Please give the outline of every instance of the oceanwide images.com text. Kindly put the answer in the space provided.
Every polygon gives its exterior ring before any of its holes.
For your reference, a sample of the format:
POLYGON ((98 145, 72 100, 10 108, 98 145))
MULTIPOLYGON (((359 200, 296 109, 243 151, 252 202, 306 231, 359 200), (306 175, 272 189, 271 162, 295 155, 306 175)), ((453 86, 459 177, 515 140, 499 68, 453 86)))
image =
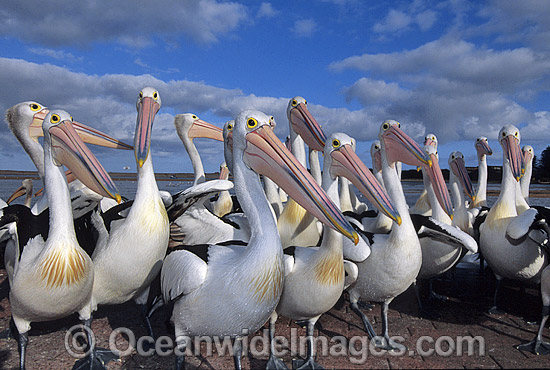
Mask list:
MULTIPOLYGON (((367 336, 354 336, 350 338, 342 336, 334 336, 330 338, 324 336, 314 337, 314 348, 316 357, 347 357, 352 364, 364 364, 370 356, 381 356, 387 354, 394 356, 439 356, 443 357, 458 356, 485 356, 485 339, 480 336, 442 336, 438 337, 422 336, 417 339, 414 348, 406 348, 389 351, 377 347, 375 343, 385 339, 378 337, 372 340, 367 336)), ((135 351, 138 355, 146 357, 155 355, 162 356, 178 355, 193 356, 233 356, 234 339, 230 337, 211 337, 207 336, 185 337, 179 337, 175 340, 168 336, 162 336, 156 339, 149 336, 136 337, 132 330, 124 327, 120 327, 112 331, 109 338, 109 350, 123 357, 131 354, 135 351)), ((307 337, 298 334, 298 328, 291 328, 289 336, 275 336, 274 341, 274 354, 278 357, 283 357, 289 354, 294 357, 306 355, 307 337)), ((88 332, 92 340, 91 347, 95 346, 95 337, 93 332, 90 328, 80 325, 75 325, 66 332, 65 339, 65 346, 68 352, 75 358, 81 358, 89 353, 90 348, 82 342, 88 332)), ((247 331, 243 329, 241 343, 243 356, 251 355, 257 358, 269 356, 270 344, 268 330, 266 329, 250 337, 247 331)), ((401 344, 405 344, 405 338, 395 335, 392 340, 401 344)))

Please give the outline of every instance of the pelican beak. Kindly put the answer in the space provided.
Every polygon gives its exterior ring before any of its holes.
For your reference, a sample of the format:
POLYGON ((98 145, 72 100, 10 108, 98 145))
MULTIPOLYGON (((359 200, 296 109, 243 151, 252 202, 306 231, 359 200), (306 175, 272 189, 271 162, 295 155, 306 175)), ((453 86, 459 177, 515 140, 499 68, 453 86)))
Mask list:
POLYGON ((313 117, 304 103, 300 103, 290 111, 290 122, 295 132, 301 136, 305 142, 311 149, 323 152, 326 141, 326 137, 321 127, 314 117, 313 117))
POLYGON ((404 132, 396 126, 392 126, 382 134, 380 139, 385 142, 384 143, 386 151, 386 156, 389 163, 394 163, 398 161, 413 166, 431 166, 431 161, 427 154, 421 149, 419 145, 415 142, 404 132))
POLYGON ((132 146, 113 138, 106 134, 100 131, 88 126, 78 122, 73 121, 73 126, 78 134, 85 143, 92 144, 109 148, 127 150, 134 150, 133 146, 132 146))
POLYGON ((519 143, 518 139, 512 135, 509 135, 501 140, 505 154, 509 161, 513 176, 518 182, 523 174, 525 163, 524 165, 523 155, 519 143))
POLYGON ((26 194, 26 188, 23 186, 21 186, 7 199, 6 203, 9 204, 15 200, 16 199, 26 194))
POLYGON ((151 133, 154 120, 156 114, 160 108, 160 104, 151 97, 143 97, 138 104, 138 112, 134 143, 134 150, 137 163, 140 169, 148 157, 150 148, 151 133))
POLYGON ((457 177, 461 183, 467 196, 475 203, 475 194, 474 190, 473 185, 467 171, 465 164, 464 159, 460 157, 458 157, 451 161, 450 165, 453 172, 457 177))
POLYGON ((55 161, 66 166, 71 170, 73 174, 87 186, 98 194, 115 199, 120 203, 121 197, 113 181, 107 172, 82 140, 69 120, 66 120, 55 126, 51 127, 49 131, 52 139, 52 151, 55 161))
POLYGON ((350 180, 369 201, 373 204, 382 212, 400 225, 401 223, 401 218, 391 201, 387 193, 371 172, 359 158, 350 145, 346 144, 336 150, 332 151, 331 156, 333 159, 330 170, 333 176, 342 176, 350 180))
POLYGON ((280 186, 293 199, 322 222, 336 230, 352 240, 357 244, 360 237, 348 222, 338 208, 330 199, 324 190, 319 186, 311 175, 299 162, 277 137, 269 125, 264 125, 246 135, 247 146, 243 156, 244 162, 257 173, 268 177, 280 186))
MULTIPOLYGON (((115 139, 104 133, 91 127, 73 120, 73 125, 79 135, 84 142, 89 144, 93 144, 109 148, 129 150, 133 150, 132 146, 115 139)), ((38 141, 38 137, 43 136, 42 123, 45 117, 49 113, 49 109, 43 109, 42 111, 38 112, 33 116, 33 120, 29 128, 29 135, 33 140, 38 141)))
POLYGON ((430 156, 430 166, 425 165, 424 169, 427 173, 437 198, 441 206, 446 213, 452 218, 453 213, 453 209, 447 186, 443 177, 439 164, 438 159, 436 155, 432 153, 428 156, 430 156))
POLYGON ((43 136, 42 124, 44 119, 49 112, 49 110, 45 108, 40 111, 36 113, 33 115, 33 119, 29 127, 29 135, 34 141, 38 142, 38 138, 42 136, 43 136))
POLYGON ((223 130, 216 126, 204 121, 200 119, 196 119, 189 130, 188 135, 191 139, 198 138, 207 138, 223 142, 223 130))

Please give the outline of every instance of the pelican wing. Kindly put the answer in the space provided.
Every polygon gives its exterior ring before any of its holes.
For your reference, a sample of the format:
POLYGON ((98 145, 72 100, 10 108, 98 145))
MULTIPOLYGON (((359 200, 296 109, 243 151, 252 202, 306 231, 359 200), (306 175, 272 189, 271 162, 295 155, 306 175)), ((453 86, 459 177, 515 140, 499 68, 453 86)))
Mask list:
POLYGON ((228 190, 233 188, 233 183, 226 180, 212 180, 192 186, 172 196, 172 203, 167 210, 169 219, 171 222, 175 220, 180 216, 191 206, 199 202, 203 202, 207 199, 221 191, 228 190))
POLYGON ((529 232, 533 224, 537 219, 539 215, 537 210, 533 208, 529 208, 524 212, 516 217, 513 218, 509 224, 506 231, 507 236, 515 240, 520 239, 526 236, 529 232))
POLYGON ((472 237, 455 226, 449 225, 438 221, 430 217, 419 215, 411 214, 411 217, 419 238, 428 237, 457 247, 462 247, 473 253, 477 253, 478 249, 478 244, 472 237))
POLYGON ((201 286, 205 280, 208 267, 207 263, 197 255, 187 250, 177 250, 167 255, 163 263, 161 271, 161 287, 164 300, 166 302, 179 298, 180 296, 189 294, 201 286))

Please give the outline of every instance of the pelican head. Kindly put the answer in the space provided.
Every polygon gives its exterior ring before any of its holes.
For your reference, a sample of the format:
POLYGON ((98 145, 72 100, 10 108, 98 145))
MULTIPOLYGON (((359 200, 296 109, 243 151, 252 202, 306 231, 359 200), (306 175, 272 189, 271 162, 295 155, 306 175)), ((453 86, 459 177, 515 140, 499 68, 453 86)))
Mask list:
POLYGON ((321 127, 314 117, 312 116, 307 107, 307 101, 302 97, 298 96, 291 99, 290 100, 287 107, 287 116, 293 131, 302 137, 302 138, 312 150, 323 151, 326 141, 326 137, 321 127))
POLYGON ((327 163, 326 159, 329 159, 329 165, 328 169, 333 177, 342 176, 352 182, 363 195, 382 212, 399 224, 401 224, 401 218, 385 190, 370 171, 359 158, 355 152, 353 146, 353 139, 347 135, 342 133, 334 133, 330 137, 325 146, 325 163, 327 163))
POLYGON ((459 151, 453 151, 449 156, 448 162, 450 170, 454 175, 460 182, 467 196, 475 203, 475 194, 474 190, 473 185, 467 171, 463 154, 459 151))
POLYGON ((298 203, 325 224, 358 243, 358 235, 342 214, 338 208, 330 199, 323 189, 319 186, 311 175, 299 162, 276 136, 270 123, 270 117, 259 111, 247 110, 242 112, 236 117, 233 132, 233 152, 234 158, 239 152, 246 166, 257 173, 268 177, 276 183, 298 203))
POLYGON ((385 120, 382 124, 379 131, 379 139, 385 150, 388 163, 392 166, 398 161, 412 166, 422 166, 426 165, 431 166, 431 162, 429 156, 421 149, 419 145, 415 142, 406 134, 400 129, 400 123, 394 120, 385 120))
POLYGON ((134 143, 134 150, 137 164, 140 169, 148 158, 150 149, 151 133, 154 120, 156 114, 159 110, 161 106, 161 100, 160 95, 157 90, 151 87, 145 87, 140 92, 136 103, 137 113, 138 111, 134 143))
POLYGON ((525 165, 531 163, 534 157, 534 150, 532 146, 530 145, 526 145, 522 147, 523 159, 525 165))
POLYGON ((475 147, 477 153, 478 159, 482 158, 485 155, 492 155, 493 152, 490 146, 489 146, 487 137, 481 136, 480 136, 476 138, 475 147))
POLYGON ((512 173, 517 182, 519 181, 524 171, 524 164, 522 152, 520 148, 520 144, 521 136, 518 128, 512 125, 505 125, 500 131, 498 135, 499 142, 503 149, 504 160, 509 162, 512 173))
POLYGON ((427 145, 434 146, 437 150, 438 145, 438 141, 437 137, 433 134, 429 134, 425 136, 424 144, 425 146, 427 145))
POLYGON ((107 172, 79 136, 73 126, 73 122, 72 118, 66 111, 60 110, 54 110, 49 112, 43 120, 42 129, 44 133, 44 141, 51 149, 51 155, 54 162, 57 166, 65 165, 71 170, 73 174, 85 184, 89 188, 101 195, 115 199, 120 203, 121 197, 114 183, 107 172))
POLYGON ((233 143, 232 132, 235 124, 235 120, 229 120, 224 124, 223 128, 224 150, 224 154, 225 162, 229 170, 229 172, 233 172, 233 143))
POLYGON ((379 140, 374 140, 371 146, 370 152, 372 161, 372 165, 374 173, 381 171, 382 166, 381 155, 381 145, 379 140))
POLYGON ((185 136, 192 140, 195 138, 208 138, 219 141, 223 141, 222 129, 201 119, 196 115, 191 113, 177 114, 174 120, 174 125, 179 136, 183 141, 185 136))

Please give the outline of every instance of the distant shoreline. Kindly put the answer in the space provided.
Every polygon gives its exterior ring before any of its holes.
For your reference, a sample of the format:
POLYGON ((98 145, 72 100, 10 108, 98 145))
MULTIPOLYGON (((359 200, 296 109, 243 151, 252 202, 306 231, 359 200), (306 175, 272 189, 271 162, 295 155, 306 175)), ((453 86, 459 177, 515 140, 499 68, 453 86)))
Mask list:
MULTIPOLYGON (((4 170, 0 170, 0 180, 21 180, 26 179, 39 180, 38 172, 34 171, 4 170)), ((194 177, 193 173, 155 173, 156 181, 193 181, 194 177)), ((137 181, 137 173, 128 171, 129 172, 108 172, 114 181, 137 181)), ((214 173, 209 173, 205 175, 207 180, 210 180, 219 178, 219 172, 214 173)))

